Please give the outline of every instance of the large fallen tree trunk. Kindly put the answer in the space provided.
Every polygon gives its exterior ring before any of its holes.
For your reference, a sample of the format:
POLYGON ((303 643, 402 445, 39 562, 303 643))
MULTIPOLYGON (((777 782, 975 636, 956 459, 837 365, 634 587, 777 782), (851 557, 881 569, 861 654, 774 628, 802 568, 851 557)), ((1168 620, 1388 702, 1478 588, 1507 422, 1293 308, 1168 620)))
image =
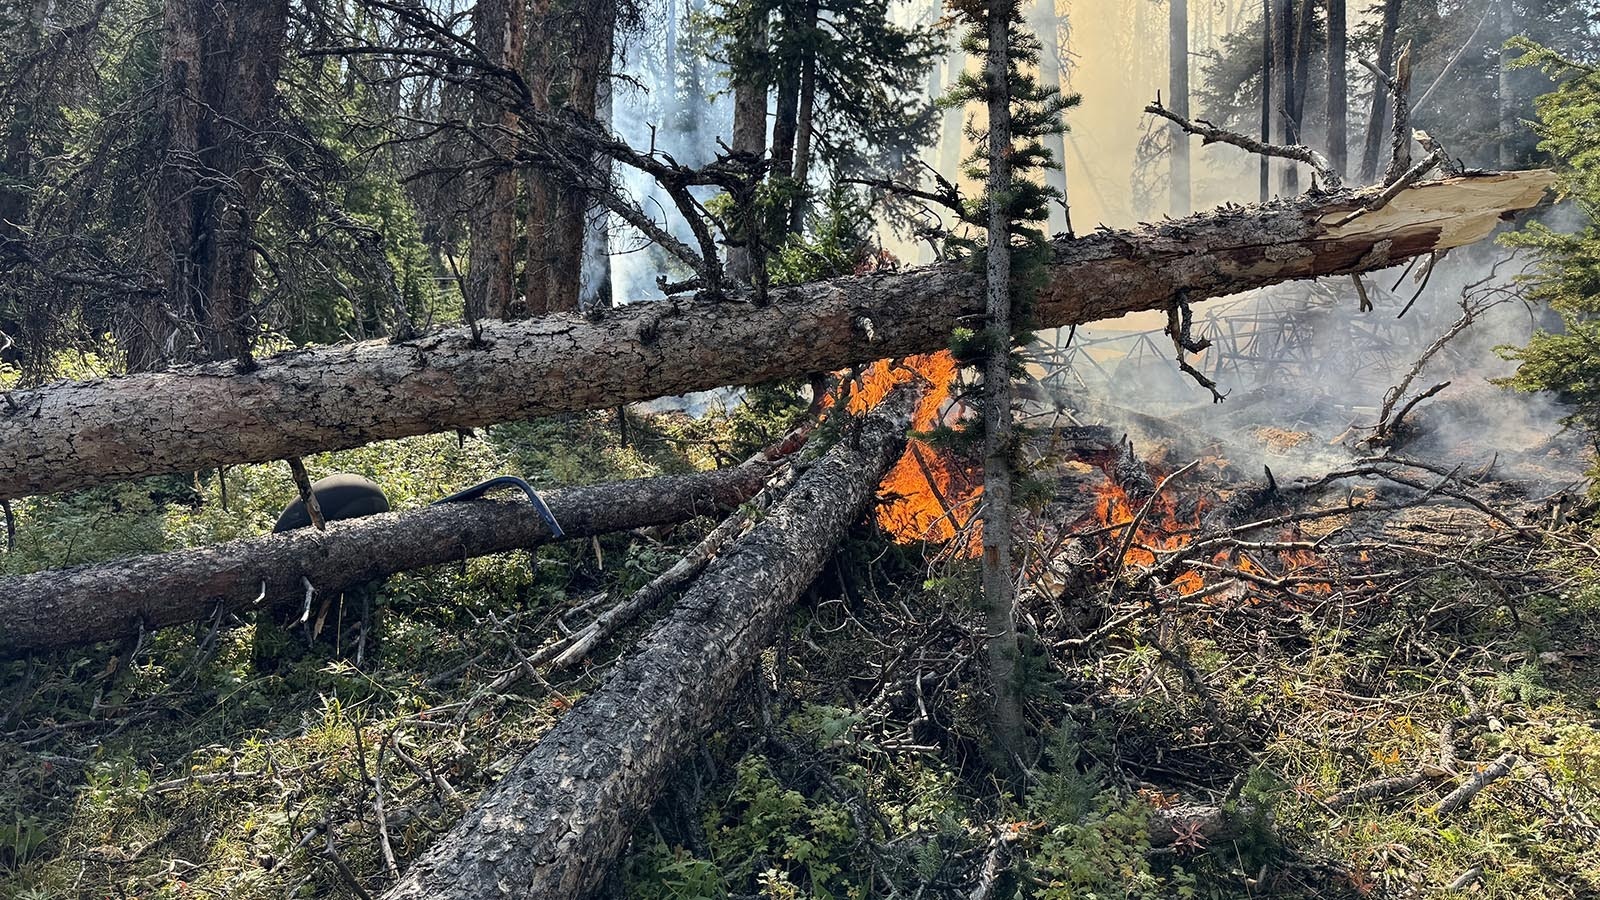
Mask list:
POLYGON ((713 562, 638 650, 621 662, 601 687, 578 703, 488 794, 483 802, 419 858, 385 896, 386 900, 461 900, 502 897, 574 898, 592 889, 627 842, 633 825, 648 809, 671 771, 725 712, 738 684, 784 619, 800 592, 814 579, 850 525, 859 519, 877 484, 903 448, 913 392, 902 387, 802 475, 788 495, 725 555, 713 562))
MULTIPOLYGON (((200 548, 0 579, 0 657, 106 640, 166 626, 305 597, 307 584, 322 596, 396 572, 547 543, 553 539, 547 525, 528 502, 480 501, 432 505, 418 510, 329 523, 325 533, 308 528, 200 548)), ((740 466, 712 472, 652 478, 551 491, 542 495, 569 539, 675 522, 737 506, 758 492, 775 465, 776 453, 758 455, 740 466)))
MULTIPOLYGON (((0 500, 148 475, 275 459, 396 438, 798 375, 947 347, 953 328, 983 313, 982 275, 961 264, 937 264, 904 271, 838 279, 773 292, 769 305, 689 301, 635 304, 593 320, 569 314, 481 326, 479 336, 459 327, 403 343, 371 342, 282 353, 241 374, 231 364, 53 385, 0 396, 0 500)), ((1106 230, 1054 243, 1050 276, 1033 312, 1037 327, 1066 326, 1223 295, 1293 279, 1380 269, 1416 256, 1481 240, 1503 216, 1537 205, 1552 181, 1551 173, 1539 171, 1463 177, 1413 186, 1383 208, 1335 225, 1371 196, 1347 193, 1221 210, 1125 231, 1106 230)))

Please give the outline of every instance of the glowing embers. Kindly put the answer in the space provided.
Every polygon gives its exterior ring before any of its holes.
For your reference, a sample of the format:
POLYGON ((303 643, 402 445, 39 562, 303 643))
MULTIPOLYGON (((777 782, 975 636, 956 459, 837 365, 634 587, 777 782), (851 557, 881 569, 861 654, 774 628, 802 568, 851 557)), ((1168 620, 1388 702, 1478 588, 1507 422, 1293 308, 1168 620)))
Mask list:
MULTIPOLYGON (((1158 585, 1172 589, 1180 596, 1214 601, 1239 600, 1255 604, 1271 592, 1319 598, 1333 592, 1325 560, 1291 527, 1275 540, 1251 541, 1228 537, 1227 503, 1217 510, 1214 498, 1224 498, 1232 491, 1212 485, 1203 487, 1162 482, 1162 490, 1131 495, 1113 473, 1129 470, 1125 458, 1120 465, 1107 466, 1108 479, 1095 487, 1093 514, 1078 532, 1093 537, 1113 569, 1152 577, 1158 585)), ((1156 478, 1139 478, 1142 484, 1154 483, 1156 478)))
MULTIPOLYGON (((1094 518, 1101 527, 1099 532, 1106 547, 1121 552, 1120 565, 1126 568, 1150 569, 1158 564, 1158 555, 1187 548, 1200 526, 1205 504, 1200 500, 1195 500, 1189 509, 1180 511, 1178 503, 1166 492, 1158 492, 1143 498, 1131 498, 1123 484, 1113 478, 1105 481, 1095 489, 1094 518)), ((1205 587, 1204 577, 1192 569, 1181 572, 1170 583, 1186 596, 1205 587)))

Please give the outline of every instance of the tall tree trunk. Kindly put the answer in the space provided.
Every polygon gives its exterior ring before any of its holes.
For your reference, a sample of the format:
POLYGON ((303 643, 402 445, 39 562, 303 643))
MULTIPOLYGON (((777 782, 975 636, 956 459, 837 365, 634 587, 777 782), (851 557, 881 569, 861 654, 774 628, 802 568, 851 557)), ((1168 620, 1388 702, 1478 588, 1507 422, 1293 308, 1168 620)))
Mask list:
MULTIPOLYGON (((1273 25, 1273 0, 1262 0, 1261 114, 1260 119, 1261 140, 1265 143, 1272 143, 1272 105, 1275 85, 1273 75, 1275 60, 1273 49, 1275 29, 1273 25)), ((1259 160, 1259 201, 1265 203, 1271 197, 1270 183, 1271 163, 1269 158, 1263 155, 1259 160)))
POLYGON ((1025 739, 1020 682, 1017 673, 1019 648, 1015 619, 1015 592, 1011 561, 1012 503, 1011 441, 1013 429, 1011 366, 1011 223, 1007 206, 1012 188, 1012 122, 1009 49, 1013 14, 1018 0, 989 0, 987 7, 987 45, 985 71, 988 124, 987 234, 985 252, 985 315, 990 348, 983 363, 984 489, 979 515, 982 525, 982 602, 985 610, 987 661, 992 693, 996 744, 1009 769, 1019 766, 1025 739))
MULTIPOLYGON (((810 203, 809 183, 815 127, 815 109, 817 90, 817 62, 815 49, 807 47, 801 65, 795 146, 792 175, 797 193, 791 206, 788 226, 789 234, 802 235, 810 203)), ((814 2, 807 5, 808 20, 814 28, 818 13, 818 5, 814 2)))
POLYGON ((147 301, 120 333, 130 371, 144 371, 175 359, 232 357, 249 368, 253 329, 248 300, 254 285, 254 227, 263 176, 261 158, 287 32, 288 0, 216 2, 212 0, 166 0, 163 11, 162 80, 157 98, 161 153, 147 208, 145 246, 164 293, 147 301))
MULTIPOLYGON (((1033 26, 1043 45, 1039 66, 1041 84, 1047 88, 1057 88, 1067 93, 1062 76, 1061 57, 1069 49, 1062 46, 1059 35, 1061 19, 1056 10, 1056 0, 1037 0, 1033 26)), ((1045 182, 1060 192, 1061 202, 1050 206, 1048 224, 1049 234, 1071 233, 1070 206, 1065 159, 1066 148, 1064 132, 1053 131, 1043 137, 1043 143, 1050 154, 1053 165, 1045 171, 1045 182)))
MULTIPOLYGON (((0 454, 0 500, 155 474, 187 472, 358 446, 368 442, 618 404, 734 384, 749 384, 947 347, 951 330, 985 310, 984 280, 964 263, 952 262, 774 290, 767 307, 703 300, 625 305, 598 322, 568 314, 515 323, 486 323, 477 343, 470 328, 445 329, 404 343, 370 342, 284 353, 247 375, 219 365, 0 393, 0 446, 20 451, 0 454)), ((1180 294, 1195 302, 1294 279, 1377 270, 1432 252, 1473 243, 1491 233, 1503 216, 1538 205, 1554 178, 1547 170, 1485 175, 1427 183, 1403 191, 1387 206, 1336 228, 1335 224, 1375 193, 1220 211, 1209 216, 1122 231, 1108 230, 1052 242, 1033 310, 1036 328, 1064 327, 1142 310, 1164 310, 1180 294)))
POLYGON ((1327 142, 1331 165, 1342 176, 1348 175, 1348 131, 1349 105, 1347 76, 1348 54, 1347 21, 1348 17, 1346 0, 1327 0, 1328 30, 1327 142))
MULTIPOLYGON (((937 162, 940 173, 953 182, 959 183, 964 133, 964 115, 961 109, 950 109, 943 112, 937 162)), ((967 54, 960 49, 953 51, 946 62, 947 69, 946 84, 956 85, 967 66, 967 54)))
MULTIPOLYGON (((555 539, 529 502, 521 500, 453 503, 330 523, 326 531, 307 529, 235 540, 218 545, 0 579, 0 620, 10 623, 0 631, 0 657, 121 638, 218 614, 293 603, 303 597, 308 583, 321 598, 393 573, 511 550, 538 547, 555 539)), ((626 481, 550 491, 542 494, 568 540, 676 522, 736 507, 759 492, 776 464, 778 451, 720 471, 626 481)))
POLYGON ((1498 33, 1500 44, 1497 86, 1498 116, 1498 163, 1501 168, 1509 170, 1515 167, 1514 137, 1517 130, 1517 120, 1512 63, 1516 57, 1516 51, 1506 47, 1506 42, 1518 32, 1512 0, 1493 0, 1497 5, 1498 33))
MULTIPOLYGON (((772 133, 771 166, 769 175, 775 186, 793 187, 801 86, 800 59, 786 58, 777 62, 775 92, 775 115, 772 133)), ((789 231, 794 201, 774 203, 766 228, 769 244, 778 245, 789 231)), ((788 5, 782 5, 779 15, 791 14, 794 10, 788 5)), ((792 31, 801 23, 789 22, 785 26, 792 31)), ((800 49, 802 57, 808 54, 802 42, 800 49)))
MULTIPOLYGON (((1389 98, 1384 86, 1375 80, 1365 140, 1360 177, 1362 184, 1369 184, 1375 179, 1385 143, 1389 98)), ((1395 46, 1400 17, 1402 0, 1385 0, 1380 36, 1377 65, 1385 73, 1393 75, 1395 46)))
POLYGON ((633 653, 621 661, 597 689, 580 700, 487 794, 480 804, 420 856, 383 896, 385 900, 477 900, 492 897, 573 899, 591 895, 672 773, 726 714, 737 688, 788 615, 800 593, 815 579, 848 529, 863 513, 884 473, 902 451, 910 416, 909 392, 902 387, 800 476, 791 491, 745 536, 713 562, 633 653))
MULTIPOLYGON (((1285 144, 1297 143, 1297 126, 1293 117, 1294 99, 1297 89, 1294 77, 1296 64, 1295 42, 1296 30, 1295 0, 1276 0, 1274 14, 1274 57, 1276 64, 1274 98, 1275 114, 1279 123, 1279 140, 1285 144)), ((1292 196, 1298 193, 1298 171, 1294 162, 1285 162, 1282 167, 1281 190, 1284 195, 1292 196)))
MULTIPOLYGON (((1169 108, 1186 120, 1189 116, 1189 33, 1188 0, 1170 0, 1169 13, 1169 108)), ((1172 144, 1170 213, 1175 216, 1187 215, 1192 209, 1190 145, 1189 136, 1175 124, 1169 127, 1172 144)))
MULTIPOLYGON (((515 241, 517 174, 508 162, 492 164, 475 181, 476 192, 469 211, 469 259, 465 290, 466 309, 469 320, 485 317, 511 318, 520 312, 515 289, 515 241)), ((523 60, 524 0, 480 0, 472 8, 473 40, 489 62, 496 66, 515 68, 523 60)), ((486 146, 498 157, 508 161, 511 154, 509 139, 490 126, 514 130, 517 118, 489 96, 479 96, 473 104, 486 146)))
MULTIPOLYGON (((577 0, 563 5, 547 0, 535 0, 537 39, 531 46, 525 76, 542 111, 553 111, 564 108, 590 119, 598 117, 601 84, 608 76, 613 53, 617 10, 617 0, 577 0)), ((598 245, 591 233, 599 216, 592 214, 591 197, 540 168, 525 172, 528 183, 525 228, 526 251, 523 282, 527 312, 534 315, 577 310, 583 295, 586 241, 598 245)))
MULTIPOLYGON (((759 159, 766 155, 768 86, 766 77, 769 31, 764 7, 753 7, 743 12, 739 43, 750 64, 734 74, 734 102, 731 150, 752 159, 759 159)), ((748 284, 759 277, 759 246, 762 239, 752 197, 735 196, 731 213, 727 274, 737 284, 748 284)))

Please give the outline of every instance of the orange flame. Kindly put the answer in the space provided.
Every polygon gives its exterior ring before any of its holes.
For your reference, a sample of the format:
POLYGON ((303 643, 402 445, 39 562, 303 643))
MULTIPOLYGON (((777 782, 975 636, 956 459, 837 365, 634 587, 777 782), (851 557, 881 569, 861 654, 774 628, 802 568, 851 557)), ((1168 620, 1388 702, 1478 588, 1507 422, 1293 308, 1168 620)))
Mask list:
MULTIPOLYGON (((1193 521, 1185 521, 1180 515, 1173 500, 1163 493, 1150 501, 1150 509, 1136 527, 1132 525, 1144 501, 1135 506, 1123 486, 1109 480, 1096 489, 1095 517, 1104 528, 1108 544, 1120 545, 1127 537, 1127 530, 1131 525, 1135 530, 1121 561, 1123 565, 1131 567, 1149 567, 1157 563, 1157 552, 1177 550, 1188 546, 1204 506, 1197 503, 1193 513, 1193 521)), ((1198 571, 1190 570, 1182 573, 1171 582, 1183 596, 1195 593, 1205 586, 1205 579, 1198 571)))
MULTIPOLYGON (((973 520, 982 491, 981 472, 973 465, 943 452, 921 438, 910 437, 905 452, 879 484, 876 521, 898 544, 924 543, 947 544, 961 535, 967 535, 966 545, 959 549, 964 556, 976 556, 981 547, 981 528, 973 520)), ((944 351, 895 361, 881 360, 868 367, 850 388, 846 408, 852 413, 864 412, 880 403, 895 387, 917 379, 927 385, 912 418, 913 431, 926 432, 940 424, 959 422, 960 410, 951 400, 951 389, 957 373, 957 363, 950 352, 944 351)))

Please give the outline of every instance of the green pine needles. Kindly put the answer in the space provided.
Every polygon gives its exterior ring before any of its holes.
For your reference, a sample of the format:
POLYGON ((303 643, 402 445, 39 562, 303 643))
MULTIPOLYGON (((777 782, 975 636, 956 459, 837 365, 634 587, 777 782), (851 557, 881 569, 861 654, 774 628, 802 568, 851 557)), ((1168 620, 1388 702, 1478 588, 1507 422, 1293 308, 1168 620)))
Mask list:
MULTIPOLYGON (((1043 49, 1037 36, 1022 26, 1021 4, 1012 0, 1005 5, 1013 25, 1008 49, 1012 144, 1009 156, 1013 175, 1010 188, 1001 200, 1011 223, 1013 320, 1020 329, 1031 328, 1032 299, 1043 285, 1049 256, 1048 237, 1042 224, 1047 221, 1051 202, 1066 202, 1060 190, 1033 176, 1060 165, 1042 142, 1046 136, 1067 131, 1063 113, 1081 103, 1079 94, 1064 94, 1058 86, 1041 84, 1034 73, 1043 49)), ((968 27, 961 43, 966 53, 980 59, 988 52, 987 25, 991 6, 982 0, 956 0, 951 6, 968 27)), ((946 109, 987 102, 989 87, 982 72, 964 72, 940 103, 946 109)), ((988 177, 988 132, 969 121, 966 131, 977 147, 965 161, 964 176, 982 182, 988 177)), ((962 219, 980 230, 985 226, 990 197, 987 192, 967 202, 962 219)), ((972 251, 977 267, 983 267, 982 246, 974 239, 953 237, 949 244, 972 251)), ((964 354, 985 349, 985 342, 961 341, 956 353, 965 363, 970 361, 964 354)))

